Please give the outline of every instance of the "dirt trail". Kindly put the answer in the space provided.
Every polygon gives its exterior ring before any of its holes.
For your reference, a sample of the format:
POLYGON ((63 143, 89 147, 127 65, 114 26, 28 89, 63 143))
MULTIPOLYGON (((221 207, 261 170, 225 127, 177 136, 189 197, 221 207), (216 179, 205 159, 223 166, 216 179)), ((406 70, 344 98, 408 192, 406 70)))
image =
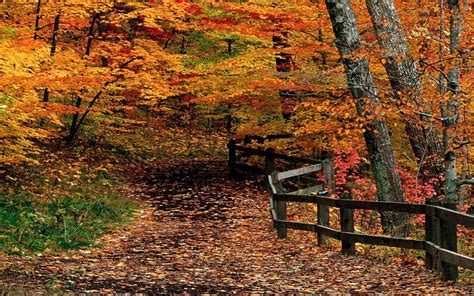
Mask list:
POLYGON ((444 283, 422 268, 379 262, 363 256, 349 257, 343 256, 336 252, 315 246, 315 237, 291 231, 288 240, 278 240, 270 222, 267 195, 260 184, 249 181, 236 181, 227 179, 226 162, 218 160, 184 161, 161 161, 145 171, 135 180, 134 197, 143 200, 145 209, 127 229, 109 233, 101 239, 102 248, 85 251, 76 251, 68 255, 24 258, 14 256, 0 257, 0 264, 11 266, 0 278, 0 282, 9 285, 19 283, 35 289, 49 285, 59 287, 62 291, 85 292, 149 293, 246 293, 283 292, 287 293, 344 292, 451 292, 474 293, 474 287, 444 283))

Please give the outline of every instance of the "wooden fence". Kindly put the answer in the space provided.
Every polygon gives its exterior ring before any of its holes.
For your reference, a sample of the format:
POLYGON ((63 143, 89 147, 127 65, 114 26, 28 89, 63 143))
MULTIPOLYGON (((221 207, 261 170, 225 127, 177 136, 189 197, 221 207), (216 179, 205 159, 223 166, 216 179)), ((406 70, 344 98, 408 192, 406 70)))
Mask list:
MULTIPOLYGON (((276 171, 275 160, 283 160, 295 164, 308 164, 312 165, 308 173, 322 170, 327 184, 331 191, 334 187, 334 169, 331 159, 323 152, 321 156, 322 160, 304 157, 291 156, 284 154, 275 152, 275 150, 270 148, 265 150, 252 148, 245 146, 254 141, 262 145, 265 141, 290 138, 293 136, 286 134, 282 135, 270 135, 265 137, 257 136, 247 136, 239 141, 235 140, 231 140, 228 144, 229 153, 228 166, 231 177, 237 177, 241 175, 239 172, 251 172, 255 174, 264 176, 270 172, 276 171), (242 161, 244 159, 251 156, 259 156, 264 158, 265 166, 252 165, 242 161)), ((300 181, 313 186, 298 190, 298 194, 324 191, 320 181, 314 178, 303 176, 303 173, 298 175, 285 177, 285 180, 296 176, 300 181)), ((291 171, 286 173, 291 175, 291 171)))
POLYGON ((340 240, 342 245, 342 252, 347 255, 355 255, 355 243, 386 246, 408 249, 424 250, 426 267, 427 269, 441 272, 443 280, 456 280, 458 276, 458 267, 474 270, 474 258, 457 253, 457 224, 474 229, 474 216, 458 212, 454 203, 442 202, 435 198, 430 200, 425 204, 416 204, 396 202, 385 202, 362 200, 352 200, 349 194, 342 196, 338 199, 329 197, 322 187, 311 187, 292 192, 285 192, 282 181, 288 178, 297 177, 323 169, 329 185, 328 191, 332 191, 333 168, 329 160, 320 161, 312 159, 292 156, 276 153, 272 150, 261 150, 238 145, 233 140, 229 144, 229 164, 230 174, 235 176, 237 169, 256 169, 253 167, 238 163, 237 151, 241 151, 247 155, 257 155, 265 157, 265 169, 259 168, 259 172, 266 174, 268 188, 271 193, 270 202, 271 216, 279 238, 286 238, 288 229, 300 230, 318 233, 318 244, 324 245, 327 237, 340 240), (355 233, 353 213, 356 209, 397 212, 411 214, 425 215, 425 236, 423 240, 395 237, 381 236, 355 233), (286 202, 310 203, 317 205, 317 223, 287 221, 286 202), (275 159, 282 159, 309 164, 308 166, 283 172, 277 172, 275 159), (329 207, 340 208, 340 229, 331 228, 329 224, 329 207))

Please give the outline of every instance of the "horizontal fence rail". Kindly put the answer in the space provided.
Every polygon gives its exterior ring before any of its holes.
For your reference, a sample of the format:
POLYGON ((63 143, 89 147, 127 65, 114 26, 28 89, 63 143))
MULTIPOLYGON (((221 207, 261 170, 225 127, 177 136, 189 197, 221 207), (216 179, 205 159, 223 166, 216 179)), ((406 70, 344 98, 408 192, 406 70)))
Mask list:
MULTIPOLYGON (((465 268, 474 270, 474 258, 457 253, 456 250, 449 250, 429 240, 421 240, 371 235, 342 231, 318 224, 296 222, 278 219, 279 213, 273 209, 272 218, 276 227, 280 227, 288 229, 309 231, 335 239, 351 243, 359 243, 402 248, 409 249, 424 250, 428 256, 434 258, 438 263, 429 268, 440 266, 445 280, 454 280, 458 273, 448 274, 443 270, 443 265, 449 264, 446 269, 452 268, 452 266, 465 268)), ((462 213, 439 206, 426 204, 416 204, 397 202, 385 202, 362 200, 340 199, 331 198, 326 196, 299 195, 280 193, 273 193, 271 199, 271 204, 277 202, 293 202, 308 203, 338 208, 345 210, 349 209, 353 210, 357 209, 381 211, 388 211, 426 215, 425 220, 434 217, 451 225, 462 225, 466 227, 474 228, 474 216, 462 213)), ((445 239, 456 240, 457 236, 445 237, 445 239)), ((433 236, 443 237, 443 232, 433 236)), ((438 227, 436 231, 442 231, 438 227)))
POLYGON ((451 264, 469 269, 474 271, 474 258, 457 253, 440 247, 431 242, 427 241, 425 243, 425 249, 430 255, 438 257, 442 261, 451 264))
POLYGON ((474 216, 472 215, 462 213, 451 209, 445 208, 438 206, 426 205, 426 210, 430 216, 436 216, 442 219, 450 222, 455 224, 459 224, 467 227, 474 228, 474 216))
POLYGON ((382 211, 390 211, 417 214, 425 214, 425 205, 394 202, 385 202, 362 200, 346 200, 331 198, 323 196, 296 195, 284 194, 274 194, 272 198, 276 201, 301 202, 306 203, 310 203, 323 205, 331 207, 351 209, 362 209, 382 211))
MULTIPOLYGON (((276 152, 273 148, 263 149, 254 148, 246 146, 254 140, 261 144, 268 140, 283 139, 292 138, 291 134, 283 134, 279 135, 269 135, 264 137, 260 136, 245 136, 244 139, 236 140, 234 139, 228 142, 229 157, 228 164, 231 177, 240 177, 239 171, 249 172, 260 175, 266 175, 276 166, 275 161, 281 160, 293 163, 309 164, 310 166, 284 172, 280 176, 281 180, 298 176, 299 181, 313 184, 320 183, 321 181, 304 175, 306 174, 318 171, 322 171, 330 188, 333 188, 334 170, 332 161, 328 158, 321 160, 305 157, 288 155, 276 152), (260 166, 243 162, 241 160, 251 156, 258 156, 264 159, 265 163, 265 167, 260 166)), ((310 193, 309 187, 307 191, 303 190, 297 192, 310 193)), ((315 190, 321 188, 313 186, 315 190)))
POLYGON ((268 150, 264 150, 253 148, 251 148, 239 145, 235 145, 235 150, 237 151, 241 151, 249 153, 251 155, 263 156, 268 157, 272 157, 276 159, 280 159, 284 160, 304 163, 311 164, 319 164, 322 162, 321 161, 309 158, 293 156, 286 155, 284 154, 278 153, 268 150))
POLYGON ((277 173, 277 179, 281 181, 282 180, 310 173, 322 170, 323 168, 322 163, 318 163, 313 165, 297 169, 289 170, 290 171, 281 172, 277 173))
MULTIPOLYGON (((286 238, 288 229, 312 232, 317 234, 319 245, 326 245, 326 238, 332 238, 341 241, 343 254, 355 255, 355 243, 394 247, 406 249, 425 250, 426 269, 440 271, 443 280, 456 280, 458 275, 458 267, 474 270, 474 258, 457 253, 457 225, 462 225, 469 228, 474 228, 474 216, 456 211, 455 203, 442 202, 435 198, 428 200, 426 204, 416 204, 401 202, 390 202, 366 200, 353 200, 350 195, 343 195, 338 199, 326 196, 334 190, 334 170, 332 162, 328 159, 320 160, 277 153, 272 149, 265 150, 238 145, 233 140, 228 143, 229 153, 229 168, 231 176, 236 176, 236 169, 249 170, 264 175, 271 195, 269 200, 271 217, 279 238, 286 238), (371 210, 381 212, 387 211, 411 214, 424 215, 425 219, 425 240, 355 233, 354 218, 354 210, 371 210), (308 223, 288 221, 287 216, 287 202, 308 203, 317 205, 317 223, 308 223), (282 181, 295 177, 313 186, 289 192, 285 189, 282 181), (275 159, 280 159, 296 163, 310 164, 309 166, 280 172, 276 169, 275 159), (253 155, 265 157, 265 168, 243 163, 237 163, 239 159, 253 155), (340 209, 340 230, 331 228, 329 224, 329 207, 340 209), (324 191, 324 184, 317 184, 318 180, 305 175, 322 170, 326 180, 326 186, 328 191, 324 191), (241 156, 237 155, 236 151, 242 151, 241 156)), ((243 140, 244 144, 249 144, 253 139, 262 144, 266 140, 288 138, 292 135, 277 135, 268 137, 248 136, 243 140)))
POLYGON ((419 240, 378 236, 346 232, 339 231, 332 228, 316 224, 297 222, 282 220, 274 220, 276 226, 285 227, 288 229, 299 230, 313 232, 333 238, 333 239, 350 241, 354 243, 361 243, 365 244, 386 246, 410 249, 425 250, 425 240, 419 240))

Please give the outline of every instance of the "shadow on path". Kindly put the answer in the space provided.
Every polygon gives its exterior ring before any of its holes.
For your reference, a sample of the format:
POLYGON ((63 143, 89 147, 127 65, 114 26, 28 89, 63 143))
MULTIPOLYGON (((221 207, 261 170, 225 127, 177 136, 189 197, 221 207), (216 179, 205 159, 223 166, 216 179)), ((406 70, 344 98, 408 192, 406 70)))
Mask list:
POLYGON ((173 293, 266 293, 369 292, 419 292, 430 293, 451 292, 474 293, 473 287, 444 283, 420 267, 411 267, 378 262, 362 256, 346 257, 333 250, 322 249, 316 246, 314 236, 299 232, 290 232, 288 240, 278 240, 272 228, 269 216, 268 197, 261 184, 246 180, 229 180, 225 161, 215 160, 171 160, 158 162, 135 177, 133 189, 129 194, 134 198, 142 201, 145 210, 127 228, 109 233, 100 240, 101 248, 78 251, 65 255, 28 258, 12 256, 0 257, 0 263, 8 266, 9 273, 0 277, 0 284, 11 286, 16 283, 30 288, 41 287, 59 288, 63 291, 81 292, 166 294, 173 293))

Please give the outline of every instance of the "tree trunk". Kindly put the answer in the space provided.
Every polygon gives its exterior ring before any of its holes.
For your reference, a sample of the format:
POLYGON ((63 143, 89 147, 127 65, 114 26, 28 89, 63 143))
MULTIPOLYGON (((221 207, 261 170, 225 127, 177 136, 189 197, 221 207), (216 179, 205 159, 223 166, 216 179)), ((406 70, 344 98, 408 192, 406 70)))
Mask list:
MULTIPOLYGON (((74 136, 76 132, 78 120, 79 118, 79 111, 78 111, 73 114, 73 115, 69 133, 65 138, 66 143, 68 146, 71 145, 73 140, 74 140, 74 136)), ((82 97, 78 96, 77 95, 75 106, 76 108, 80 108, 81 106, 82 101, 82 97)))
POLYGON ((57 48, 57 37, 58 35, 60 22, 61 12, 58 12, 58 13, 55 18, 53 32, 51 43, 51 50, 50 55, 53 56, 54 56, 57 48))
MULTIPOLYGON (((56 15, 54 23, 52 38, 51 41, 50 56, 54 56, 56 52, 57 46, 57 36, 59 31, 60 19, 60 12, 56 15)), ((49 102, 49 97, 50 93, 48 88, 45 88, 43 96, 43 102, 49 102)))
POLYGON ((366 0, 366 2, 376 34, 384 56, 384 66, 393 90, 394 97, 398 102, 403 97, 407 98, 409 103, 417 106, 422 115, 412 114, 414 115, 406 114, 406 132, 410 140, 411 145, 415 155, 420 163, 420 172, 428 171, 428 175, 422 175, 422 178, 426 181, 441 174, 443 170, 442 164, 443 156, 443 152, 438 129, 429 122, 429 117, 425 116, 431 113, 421 96, 422 85, 413 59, 408 49, 408 45, 403 32, 403 28, 392 0, 366 0), (420 117, 424 124, 419 124, 420 117))
MULTIPOLYGON (((102 96, 104 90, 111 84, 116 82, 120 79, 118 77, 114 80, 105 82, 103 86, 96 94, 90 102, 82 115, 78 120, 77 118, 77 123, 74 130, 71 130, 70 134, 71 135, 67 136, 71 138, 69 140, 71 144, 79 130, 90 112, 98 99, 102 96)), ((139 59, 142 59, 139 57, 133 57, 119 66, 118 69, 122 69, 126 68, 129 64, 139 59)))
POLYGON ((40 14, 41 12, 41 0, 38 0, 36 10, 35 25, 34 36, 34 40, 36 40, 38 38, 39 24, 41 16, 40 14))
MULTIPOLYGON (((99 23, 100 13, 95 13, 92 18, 91 23, 88 34, 87 42, 85 50, 85 57, 90 55, 94 38, 94 31, 95 25, 99 23)), ((65 138, 66 143, 68 146, 71 145, 77 133, 79 127, 78 123, 79 115, 79 111, 76 111, 73 116, 69 133, 65 138)), ((81 108, 82 98, 83 97, 77 96, 75 104, 75 108, 81 108)))
MULTIPOLYGON (((448 80, 448 88, 451 92, 451 97, 447 104, 445 121, 443 123, 446 131, 445 136, 446 137, 445 142, 449 143, 450 137, 456 137, 448 132, 455 129, 459 121, 460 115, 458 97, 460 70, 460 61, 456 59, 455 66, 449 70, 448 80)), ((457 184, 458 180, 457 174, 456 161, 457 156, 455 152, 447 146, 445 149, 446 153, 445 158, 445 177, 446 199, 446 203, 458 203, 459 201, 457 192, 458 188, 457 184)), ((459 2, 458 0, 448 0, 448 3, 450 11, 450 54, 455 55, 457 51, 462 30, 461 13, 459 2)))
POLYGON ((86 48, 85 51, 85 55, 88 56, 89 56, 92 48, 92 44, 94 37, 94 31, 95 25, 98 21, 100 16, 100 13, 95 13, 93 17, 92 16, 91 24, 89 28, 89 30, 86 48))
MULTIPOLYGON (((290 120, 292 113, 295 103, 295 93, 289 90, 280 90, 279 93, 282 111, 282 115, 285 120, 290 120)), ((276 54, 275 60, 276 62, 276 68, 277 72, 282 73, 286 73, 291 72, 293 60, 291 54, 282 52, 276 54)), ((280 36, 275 35, 272 39, 274 48, 277 49, 284 49, 290 47, 288 40, 288 36, 287 32, 282 32, 280 36)))
MULTIPOLYGON (((381 104, 379 97, 369 69, 368 62, 365 58, 358 57, 357 52, 361 46, 361 41, 355 14, 348 0, 326 0, 326 4, 332 23, 334 33, 336 37, 336 45, 343 61, 351 95, 355 99, 358 113, 365 118, 373 118, 367 120, 364 135, 377 188, 377 198, 381 201, 404 201, 400 177, 398 173, 388 129, 385 123, 375 111, 381 104)), ((382 224, 385 232, 397 234, 403 234, 407 227, 407 216, 403 214, 398 214, 391 212, 382 212, 382 224)))

